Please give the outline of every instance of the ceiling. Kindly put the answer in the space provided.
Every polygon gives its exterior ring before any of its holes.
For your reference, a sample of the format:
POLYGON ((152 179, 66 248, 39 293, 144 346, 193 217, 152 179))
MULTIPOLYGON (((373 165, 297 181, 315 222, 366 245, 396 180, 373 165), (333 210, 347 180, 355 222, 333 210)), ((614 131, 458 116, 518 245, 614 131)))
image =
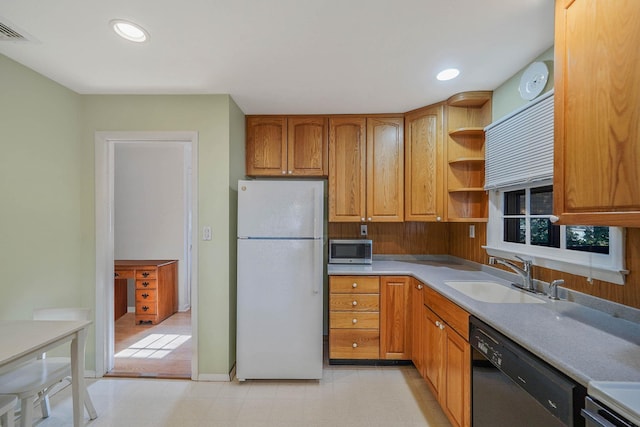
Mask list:
POLYGON ((24 35, 27 41, 0 41, 0 53, 81 94, 230 94, 245 114, 318 114, 402 112, 443 100, 462 90, 493 90, 553 45, 553 0, 114 0, 0 0, 0 22, 24 35), (126 19, 142 25, 150 34, 149 43, 137 44, 118 38, 107 24, 114 18, 126 19), (437 82, 436 73, 447 67, 458 67, 462 74, 452 82, 437 82))

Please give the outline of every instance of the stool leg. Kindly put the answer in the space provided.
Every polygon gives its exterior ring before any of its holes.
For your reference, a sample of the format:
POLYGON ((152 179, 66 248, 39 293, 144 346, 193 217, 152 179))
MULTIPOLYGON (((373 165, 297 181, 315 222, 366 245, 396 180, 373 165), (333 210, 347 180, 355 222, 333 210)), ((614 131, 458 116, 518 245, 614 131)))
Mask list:
POLYGON ((48 418, 50 414, 50 405, 49 398, 48 394, 43 392, 39 392, 40 401, 40 405, 43 419, 44 418, 48 418))
POLYGON ((20 427, 32 427, 33 422, 34 408, 33 397, 28 397, 21 400, 20 427))
POLYGON ((0 424, 2 424, 2 426, 9 427, 13 427, 15 426, 14 421, 15 423, 15 413, 13 409, 14 408, 11 408, 5 413, 0 417, 0 424))
POLYGON ((93 420, 97 418, 97 413, 95 409, 87 390, 87 392, 85 393, 85 397, 84 404, 91 420, 93 420))

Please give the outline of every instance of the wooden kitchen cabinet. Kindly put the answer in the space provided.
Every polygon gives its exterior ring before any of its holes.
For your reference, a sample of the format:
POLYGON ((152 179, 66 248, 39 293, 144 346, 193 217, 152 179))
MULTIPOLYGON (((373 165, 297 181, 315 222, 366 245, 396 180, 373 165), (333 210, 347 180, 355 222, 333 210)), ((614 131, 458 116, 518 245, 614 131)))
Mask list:
POLYGON ((414 365, 422 377, 426 379, 424 357, 426 345, 425 342, 426 335, 425 330, 425 310, 423 294, 424 285, 416 279, 412 277, 411 282, 411 359, 414 365))
POLYGON ((555 131, 554 160, 554 213, 562 224, 583 224, 640 227, 640 120, 640 51, 637 47, 640 43, 640 1, 607 2, 606 6, 596 0, 556 0, 554 109, 555 131))
POLYGON ((460 427, 469 427, 471 423, 471 348, 468 341, 469 333, 469 314, 465 311, 432 289, 425 286, 423 290, 425 317, 425 368, 426 378, 429 385, 452 425, 460 427))
POLYGON ((444 184, 443 169, 443 120, 444 108, 442 104, 425 107, 405 114, 405 221, 442 221, 444 216, 444 195, 443 188, 444 184))
POLYGON ((329 359, 378 359, 380 354, 380 306, 379 302, 380 294, 380 280, 378 276, 329 276, 329 359))
POLYGON ((491 107, 492 91, 476 91, 457 94, 449 98, 446 104, 446 126, 447 130, 446 145, 446 173, 444 174, 446 183, 446 201, 445 205, 447 222, 486 222, 488 217, 488 199, 484 186, 485 160, 484 129, 491 121, 491 107))
POLYGON ((410 325, 411 313, 410 309, 411 283, 411 278, 406 276, 382 276, 380 279, 380 359, 401 360, 411 360, 411 329, 410 325))
POLYGON ((329 222, 402 222, 404 218, 404 121, 402 117, 334 117, 329 119, 329 222))
POLYGON ((328 136, 327 132, 328 118, 321 116, 248 116, 246 120, 246 175, 251 176, 326 176, 328 169, 328 136))

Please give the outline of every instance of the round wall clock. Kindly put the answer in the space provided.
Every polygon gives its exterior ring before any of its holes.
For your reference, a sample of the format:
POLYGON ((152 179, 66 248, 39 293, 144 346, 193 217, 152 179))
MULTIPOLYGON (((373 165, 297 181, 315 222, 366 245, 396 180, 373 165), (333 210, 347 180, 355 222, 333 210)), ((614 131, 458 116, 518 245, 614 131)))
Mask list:
POLYGON ((526 100, 531 100, 538 96, 543 90, 547 83, 549 71, 547 65, 543 62, 534 62, 528 66, 522 75, 518 89, 521 97, 526 100))

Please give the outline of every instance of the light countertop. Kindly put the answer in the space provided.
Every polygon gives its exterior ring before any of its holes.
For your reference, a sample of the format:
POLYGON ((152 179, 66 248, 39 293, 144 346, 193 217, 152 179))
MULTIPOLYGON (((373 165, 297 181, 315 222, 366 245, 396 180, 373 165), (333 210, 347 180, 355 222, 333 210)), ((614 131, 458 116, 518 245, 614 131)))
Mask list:
POLYGON ((328 275, 404 275, 413 276, 507 336, 587 388, 590 381, 640 381, 640 322, 636 321, 640 311, 601 300, 594 304, 599 310, 582 304, 580 294, 562 289, 560 295, 563 300, 553 301, 543 295, 535 297, 544 300, 544 304, 510 303, 488 303, 475 300, 446 285, 444 281, 485 280, 497 282, 509 286, 518 276, 490 267, 444 256, 440 257, 399 257, 393 261, 386 258, 374 260, 372 265, 345 265, 329 264, 328 275))

